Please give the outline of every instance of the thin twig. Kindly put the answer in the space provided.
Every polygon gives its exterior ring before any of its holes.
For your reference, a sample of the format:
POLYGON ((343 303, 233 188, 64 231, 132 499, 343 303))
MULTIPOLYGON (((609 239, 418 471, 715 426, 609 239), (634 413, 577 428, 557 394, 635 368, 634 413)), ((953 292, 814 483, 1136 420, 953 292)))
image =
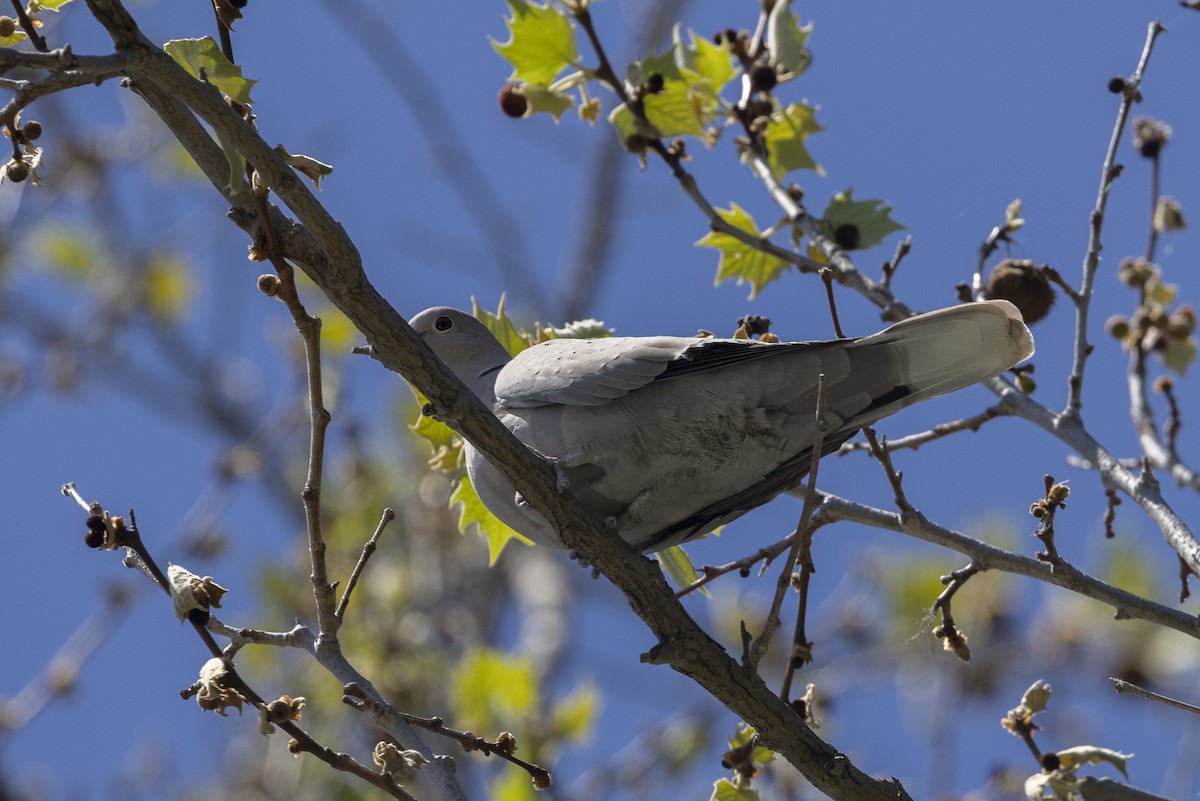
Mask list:
POLYGON ((1062 416, 1078 418, 1082 404, 1082 390, 1086 361, 1092 350, 1087 338, 1090 302, 1102 247, 1101 235, 1108 198, 1113 179, 1117 152, 1133 103, 1140 99, 1140 86, 1157 36, 1166 30, 1158 20, 1149 24, 1143 49, 1134 73, 1125 81, 1120 104, 1108 147, 1102 164, 1100 182, 1095 205, 1090 216, 1088 244, 1083 263, 1082 278, 1079 293, 1082 301, 1076 304, 1076 319, 1072 368, 1068 380, 1068 397, 1062 416))
POLYGON ((790 547, 795 537, 794 530, 788 536, 773 544, 759 549, 753 553, 734 561, 718 566, 706 565, 699 568, 700 578, 676 592, 676 597, 681 598, 723 575, 736 571, 740 572, 743 577, 749 577, 751 567, 760 561, 765 562, 761 572, 766 570, 772 562, 776 558, 790 547))
POLYGON ((916 510, 908 501, 902 485, 903 474, 895 470, 890 455, 890 446, 886 437, 879 439, 871 427, 866 427, 862 430, 868 442, 871 454, 880 463, 893 490, 895 503, 902 514, 910 513, 916 510))
MULTIPOLYGON (((922 445, 960 431, 978 431, 981 426, 988 421, 1012 413, 1003 409, 998 404, 988 408, 976 415, 936 425, 932 429, 895 439, 888 439, 887 444, 889 452, 902 449, 919 449, 922 445)), ((839 456, 858 451, 871 451, 871 444, 867 441, 854 440, 843 444, 838 451, 839 456)))
MULTIPOLYGON (((495 755, 527 771, 537 787, 544 789, 550 785, 551 775, 547 769, 514 756, 517 744, 511 734, 502 734, 494 741, 489 741, 470 732, 461 731, 445 726, 442 717, 424 717, 401 713, 401 717, 410 724, 457 741, 466 752, 479 751, 489 756, 495 755)), ((351 707, 379 717, 389 711, 384 709, 356 683, 348 683, 343 688, 342 702, 351 707)))
POLYGON ((1111 676, 1109 680, 1118 694, 1129 693, 1153 700, 1163 704, 1196 714, 1200 714, 1200 707, 1148 690, 1130 682, 1111 676))
POLYGON ((802 510, 784 566, 776 583, 776 587, 770 610, 762 631, 753 643, 747 654, 746 666, 755 670, 762 657, 767 652, 772 636, 781 624, 779 614, 785 594, 792 585, 792 576, 804 537, 804 530, 809 527, 809 520, 817 507, 816 481, 823 449, 824 435, 828 428, 828 422, 825 416, 825 374, 818 374, 816 400, 814 438, 812 446, 812 459, 808 474, 808 485, 802 510))
POLYGON ((883 277, 882 284, 884 287, 889 288, 892 280, 899 267, 902 260, 910 251, 912 246, 912 236, 908 235, 898 243, 894 254, 891 260, 882 264, 882 273, 883 277))
POLYGON ((344 614, 351 595, 368 561, 375 551, 379 539, 385 528, 395 517, 394 511, 389 508, 385 508, 375 531, 364 545, 360 556, 348 579, 345 589, 335 611, 334 616, 340 625, 344 620, 344 614))
POLYGON ((47 52, 48 48, 45 38, 39 34, 33 21, 28 15, 24 7, 19 0, 10 0, 16 14, 19 24, 37 50, 41 52, 47 52))

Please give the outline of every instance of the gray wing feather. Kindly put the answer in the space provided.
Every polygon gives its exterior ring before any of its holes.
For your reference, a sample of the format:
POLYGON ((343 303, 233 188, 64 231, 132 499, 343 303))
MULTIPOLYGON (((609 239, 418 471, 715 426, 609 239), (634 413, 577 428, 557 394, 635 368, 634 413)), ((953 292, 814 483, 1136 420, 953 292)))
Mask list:
POLYGON ((502 405, 508 408, 527 408, 556 404, 572 406, 598 406, 646 385, 663 373, 670 363, 686 351, 697 340, 689 338, 663 337, 637 338, 614 337, 601 339, 557 339, 536 345, 523 351, 502 369, 496 380, 495 395, 502 405))

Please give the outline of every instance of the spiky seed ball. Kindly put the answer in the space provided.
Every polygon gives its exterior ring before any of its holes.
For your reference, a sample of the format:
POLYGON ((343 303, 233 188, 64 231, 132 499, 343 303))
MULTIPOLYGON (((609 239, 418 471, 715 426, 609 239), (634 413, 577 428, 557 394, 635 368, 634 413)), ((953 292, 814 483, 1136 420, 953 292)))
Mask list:
POLYGON ((528 111, 528 99, 518 91, 519 85, 515 83, 507 83, 501 89, 498 96, 499 105, 504 114, 513 118, 523 118, 528 111))
POLYGON ((989 276, 985 290, 990 298, 1008 300, 1018 308, 1027 324, 1032 324, 1044 318, 1054 303, 1055 295, 1052 285, 1040 267, 1030 259, 1005 259, 994 268, 989 276))
POLYGON ((0 16, 0 38, 7 38, 12 36, 16 33, 17 25, 16 21, 14 18, 6 16, 0 16))
POLYGON ((21 132, 27 141, 31 142, 36 140, 42 135, 42 126, 40 122, 36 120, 31 120, 22 124, 21 132))
POLYGON ((1173 132, 1170 126, 1148 117, 1139 117, 1134 120, 1134 135, 1133 142, 1143 157, 1152 159, 1157 158, 1161 150, 1169 141, 1173 132))
POLYGON ((1109 80, 1107 87, 1110 92, 1116 94, 1123 92, 1126 86, 1126 82, 1124 78, 1116 76, 1109 80))

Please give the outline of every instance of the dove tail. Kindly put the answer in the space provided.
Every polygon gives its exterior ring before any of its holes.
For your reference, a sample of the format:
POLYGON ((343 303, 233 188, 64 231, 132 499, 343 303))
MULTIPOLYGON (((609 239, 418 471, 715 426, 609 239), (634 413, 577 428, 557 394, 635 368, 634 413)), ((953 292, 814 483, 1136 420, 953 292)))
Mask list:
POLYGON ((993 300, 960 305, 911 317, 879 333, 858 340, 850 347, 851 371, 876 376, 871 405, 859 415, 878 419, 915 403, 960 389, 994 376, 1031 356, 1034 351, 1033 339, 1016 307, 1007 301, 993 300))

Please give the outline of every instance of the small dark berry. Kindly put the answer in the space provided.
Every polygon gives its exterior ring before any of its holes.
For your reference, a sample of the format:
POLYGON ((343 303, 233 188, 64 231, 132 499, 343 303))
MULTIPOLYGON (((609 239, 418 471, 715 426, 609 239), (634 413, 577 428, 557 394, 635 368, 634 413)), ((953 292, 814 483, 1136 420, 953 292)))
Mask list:
POLYGON ((5 172, 7 179, 15 183, 23 182, 29 177, 30 171, 28 164, 21 160, 14 160, 7 163, 5 168, 5 172))
POLYGON ((756 91, 770 91, 776 87, 778 83, 778 76, 774 68, 769 65, 763 64, 755 67, 751 70, 750 76, 752 89, 756 91))
POLYGON ((91 515, 86 519, 85 524, 89 530, 103 533, 107 530, 102 516, 98 515, 91 515))
POLYGON ((732 28, 727 28, 723 33, 726 42, 733 44, 738 39, 738 34, 736 30, 732 28))
POLYGON ((518 91, 520 85, 512 82, 503 86, 498 95, 498 100, 500 107, 504 114, 512 118, 522 118, 528 113, 528 99, 518 91))
POLYGON ((857 225, 850 223, 844 223, 837 226, 833 232, 833 237, 837 245, 844 250, 853 250, 857 248, 861 241, 861 233, 857 225))
POLYGON ((1043 754, 1042 755, 1040 760, 1042 769, 1048 772, 1056 770, 1061 766, 1061 761, 1056 752, 1048 752, 1043 754))
POLYGON ((1112 93, 1119 94, 1123 92, 1126 86, 1126 82, 1124 78, 1117 76, 1110 79, 1107 85, 1108 90, 1112 93))
POLYGON ((103 546, 106 538, 104 530, 99 530, 89 529, 84 536, 84 541, 86 546, 93 549, 99 548, 103 546))
POLYGON ((658 94, 662 92, 664 88, 665 80, 661 74, 655 73, 649 76, 645 84, 647 92, 651 94, 658 94))
POLYGON ((42 126, 40 122, 35 120, 31 120, 23 124, 21 128, 21 133, 27 141, 31 142, 39 138, 42 133, 42 126))

